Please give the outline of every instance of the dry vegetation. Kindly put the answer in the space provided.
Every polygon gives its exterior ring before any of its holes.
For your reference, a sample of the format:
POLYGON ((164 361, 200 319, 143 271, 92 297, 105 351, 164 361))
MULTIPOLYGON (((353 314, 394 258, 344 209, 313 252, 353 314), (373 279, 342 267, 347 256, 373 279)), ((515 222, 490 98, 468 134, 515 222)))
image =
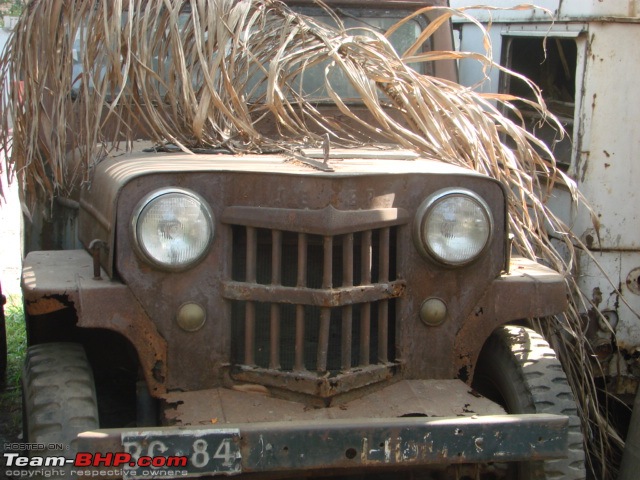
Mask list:
MULTIPOLYGON (((17 177, 27 199, 63 192, 73 184, 72 178, 87 179, 94 161, 117 144, 121 149, 141 131, 158 143, 172 142, 186 151, 198 147, 223 147, 239 153, 320 145, 326 132, 335 145, 360 145, 375 137, 491 175, 509 186, 510 227, 515 236, 514 246, 520 254, 541 260, 564 274, 574 295, 570 311, 563 317, 541 322, 543 330, 559 349, 578 398, 590 453, 605 469, 612 441, 618 441, 598 405, 594 374, 583 367, 594 364, 583 335, 579 312, 587 306, 570 276, 580 241, 546 206, 546 198, 558 181, 569 188, 577 205, 583 202, 573 182, 557 169, 547 146, 501 114, 503 105, 512 110, 512 97, 488 97, 441 79, 416 73, 406 62, 428 62, 465 55, 452 52, 424 52, 422 47, 437 26, 460 12, 439 8, 440 19, 412 47, 398 55, 382 33, 331 28, 292 12, 282 3, 271 0, 240 1, 224 0, 187 2, 193 11, 186 24, 179 21, 183 1, 109 1, 55 0, 33 2, 25 11, 1 63, 0 80, 5 88, 22 84, 23 88, 10 88, 2 107, 13 119, 13 157, 7 166, 17 177), (330 99, 357 127, 334 123, 303 97, 293 82, 304 70, 315 64, 326 64, 324 81, 330 99), (338 70, 348 77, 375 121, 365 123, 334 90, 331 81, 338 70), (268 121, 279 127, 277 136, 265 137, 256 126, 258 121, 268 121), (75 51, 82 69, 73 73, 74 40, 80 39, 84 48, 75 51), (560 255, 546 232, 561 239, 565 254, 560 255), (79 162, 66 162, 66 152, 76 147, 79 162)), ((528 103, 554 124, 535 85, 530 86, 537 101, 528 103)), ((10 139, 5 133, 0 140, 7 151, 10 139)), ((3 132, 7 132, 7 116, 3 116, 3 132)), ((596 478, 607 478, 607 472, 597 472, 596 478)), ((489 58, 477 58, 489 66, 489 58)))

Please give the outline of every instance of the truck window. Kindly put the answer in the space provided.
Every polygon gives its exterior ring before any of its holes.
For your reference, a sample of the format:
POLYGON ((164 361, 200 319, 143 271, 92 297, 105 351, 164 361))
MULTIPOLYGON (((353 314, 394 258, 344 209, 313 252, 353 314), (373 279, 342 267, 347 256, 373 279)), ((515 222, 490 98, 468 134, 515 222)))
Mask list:
MULTIPOLYGON (((502 64, 508 68, 530 79, 541 88, 543 97, 550 111, 556 115, 566 130, 566 135, 560 140, 558 133, 547 125, 540 123, 540 118, 536 112, 521 103, 517 105, 523 116, 528 130, 546 142, 553 152, 559 164, 565 168, 569 166, 571 159, 575 101, 575 79, 577 56, 577 46, 574 38, 542 37, 506 37, 504 46, 502 64)), ((516 77, 504 75, 501 81, 501 91, 525 98, 532 98, 532 93, 525 83, 516 77)))

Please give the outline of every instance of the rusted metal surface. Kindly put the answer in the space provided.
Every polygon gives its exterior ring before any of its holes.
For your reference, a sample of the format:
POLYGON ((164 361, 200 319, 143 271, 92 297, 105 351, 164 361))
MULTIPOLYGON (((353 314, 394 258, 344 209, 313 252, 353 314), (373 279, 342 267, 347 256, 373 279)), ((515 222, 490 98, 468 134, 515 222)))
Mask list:
MULTIPOLYGON (((139 141, 134 144, 132 153, 106 160, 97 165, 91 183, 91 188, 83 192, 79 217, 80 226, 78 234, 81 242, 87 247, 92 240, 98 238, 104 240, 108 245, 112 245, 114 240, 115 210, 120 192, 124 185, 152 172, 172 174, 169 178, 175 178, 187 172, 198 172, 204 175, 231 171, 296 175, 314 175, 313 169, 289 162, 285 155, 245 155, 239 158, 231 155, 216 155, 160 154, 141 151, 149 146, 149 142, 139 141)), ((412 162, 393 162, 396 169, 401 169, 407 173, 413 170, 425 172, 425 167, 435 173, 441 173, 473 175, 474 172, 433 160, 416 164, 412 162)), ((371 151, 364 151, 364 158, 370 159, 367 165, 360 163, 358 170, 336 163, 336 169, 346 174, 362 173, 363 169, 371 173, 383 173, 388 170, 388 163, 372 159, 371 151)), ((114 250, 110 249, 107 256, 103 251, 102 265, 111 278, 113 274, 114 250)), ((334 148, 334 155, 339 155, 341 151, 334 148)), ((292 208, 301 206, 297 203, 292 208)))
POLYGON ((566 424, 566 418, 552 415, 529 416, 520 415, 483 418, 478 416, 464 418, 422 419, 413 418, 374 420, 337 420, 305 423, 255 424, 242 429, 241 451, 243 455, 243 472, 257 472, 291 470, 312 470, 320 468, 347 468, 393 466, 398 467, 533 459, 558 458, 563 456, 566 440, 563 430, 566 424), (271 445, 271 451, 265 450, 264 445, 271 445))
POLYGON ((67 299, 59 297, 57 296, 44 296, 36 298, 25 299, 25 310, 30 315, 42 315, 62 310, 68 307, 67 299))
POLYGON ((175 392, 162 395, 168 426, 142 429, 111 429, 82 433, 79 438, 79 447, 83 452, 126 451, 145 454, 147 449, 180 436, 183 444, 188 445, 197 439, 211 439, 214 434, 230 435, 234 444, 233 450, 238 449, 236 472, 299 472, 320 469, 325 473, 330 469, 361 470, 368 467, 383 467, 440 466, 449 464, 557 458, 564 454, 567 441, 567 417, 554 415, 505 415, 500 406, 473 394, 465 384, 457 380, 416 381, 399 382, 372 393, 366 397, 345 402, 330 408, 307 408, 303 404, 273 397, 267 394, 251 393, 222 388, 195 392, 175 392), (145 439, 132 447, 131 439, 145 439))
POLYGON ((103 240, 95 239, 89 243, 88 249, 92 256, 93 263, 94 281, 102 278, 101 276, 100 255, 101 250, 107 247, 107 244, 103 240))
POLYGON ((567 298, 568 290, 563 277, 555 271, 529 260, 513 256, 509 274, 503 275, 492 284, 456 336, 452 362, 456 365, 458 377, 469 382, 473 379, 473 369, 482 346, 486 338, 498 326, 506 322, 527 318, 548 316, 563 312, 567 307, 568 302, 567 298))
MULTIPOLYGON (((248 382, 262 385, 283 391, 289 391, 311 396, 322 400, 321 405, 326 405, 342 394, 374 384, 391 380, 399 370, 399 364, 387 364, 371 365, 349 369, 345 369, 342 373, 332 376, 328 374, 322 375, 322 370, 318 367, 319 372, 299 371, 292 372, 241 365, 231 370, 230 374, 232 379, 242 382, 248 382)), ((306 402, 318 404, 313 397, 306 402)))
MULTIPOLYGON (((216 438, 227 437, 230 443, 226 449, 234 463, 234 473, 295 472, 336 469, 344 473, 369 467, 423 467, 456 464, 550 459, 563 457, 567 441, 567 417, 555 415, 542 414, 538 415, 506 415, 432 418, 327 419, 306 421, 260 422, 176 429, 163 428, 104 430, 82 433, 79 437, 79 447, 83 452, 122 451, 125 443, 128 452, 144 453, 153 446, 161 446, 165 455, 178 453, 167 446, 169 438, 187 446, 197 441, 202 446, 202 440, 216 444, 216 438)), ((204 475, 210 462, 198 462, 204 475)), ((183 452, 187 449, 181 446, 179 451, 183 452)))
MULTIPOLYGON (((155 392, 160 388, 192 390, 222 386, 227 375, 236 382, 253 383, 295 395, 312 396, 329 403, 345 393, 367 395, 372 384, 383 385, 401 379, 471 377, 473 364, 486 338, 496 326, 506 321, 560 312, 567 302, 561 277, 546 269, 515 260, 509 275, 499 276, 505 262, 504 197, 500 185, 490 179, 424 160, 377 162, 375 172, 356 176, 363 166, 344 159, 333 173, 315 172, 272 159, 233 160, 235 171, 228 171, 231 161, 212 165, 185 157, 185 169, 177 168, 172 155, 145 159, 137 153, 126 163, 116 160, 104 162, 104 173, 113 172, 114 200, 104 199, 107 211, 116 202, 118 218, 130 219, 135 206, 148 192, 177 182, 202 194, 214 212, 216 237, 209 253, 201 263, 184 273, 158 272, 140 260, 132 247, 128 221, 118 222, 115 240, 119 254, 116 266, 125 283, 107 282, 112 290, 89 288, 95 282, 82 277, 82 313, 92 311, 78 322, 80 326, 111 328, 133 340, 155 392), (450 184, 470 188, 485 199, 494 213, 497 233, 485 255, 473 264, 456 270, 425 262, 415 250, 410 235, 411 213, 428 194, 450 184), (188 301, 202 306, 208 319, 198 332, 185 332, 176 325, 175 314, 188 301), (448 320, 437 326, 427 326, 418 318, 422 300, 435 297, 444 300, 448 320), (309 233, 288 221, 308 217, 310 226, 320 218, 327 222, 309 233), (104 308, 111 319, 144 318, 149 320, 107 325, 111 320, 94 320, 104 308), (100 295, 117 290, 134 308, 100 295), (145 175, 141 165, 154 166, 153 172, 145 175), (253 215, 259 204, 266 214, 253 215), (272 182, 263 182, 265 168, 272 182), (313 321, 310 308, 319 308, 313 321), (307 208, 295 209, 302 199, 307 208), (309 335, 318 335, 311 345, 309 335)), ((46 297, 40 291, 33 301, 46 297)))
POLYGON ((118 332, 126 338, 135 346, 144 376, 152 393, 159 394, 165 391, 165 381, 167 376, 166 349, 166 342, 158 333, 155 326, 127 287, 121 283, 97 280, 93 278, 93 258, 83 250, 66 251, 36 252, 29 253, 23 262, 23 293, 28 314, 35 315, 54 312, 60 309, 70 307, 75 309, 77 316, 77 326, 87 328, 102 328, 118 332))
POLYGON ((226 424, 278 421, 305 421, 309 420, 401 417, 411 415, 426 417, 444 417, 469 416, 478 414, 489 415, 500 415, 506 413, 500 406, 482 397, 473 394, 468 386, 458 380, 435 380, 429 381, 414 380, 401 381, 371 392, 366 396, 341 402, 326 408, 309 408, 305 404, 276 397, 268 393, 249 393, 226 388, 189 392, 180 392, 168 393, 162 396, 166 409, 164 413, 167 424, 181 426, 195 425, 226 424))
POLYGON ((403 209, 391 208, 360 210, 337 210, 334 206, 330 205, 320 210, 312 210, 259 207, 249 207, 231 206, 224 210, 222 220, 226 223, 238 225, 249 225, 255 228, 280 229, 286 224, 288 231, 320 235, 339 235, 353 232, 355 230, 370 230, 383 227, 404 224, 411 220, 410 213, 403 209))
MULTIPOLYGON (((482 416, 434 419, 396 418, 375 421, 353 420, 326 420, 306 423, 290 422, 255 423, 234 426, 234 450, 238 449, 236 473, 297 472, 310 472, 325 473, 337 470, 344 474, 369 468, 392 467, 398 468, 440 466, 459 464, 553 459, 563 457, 567 439, 565 431, 567 417, 542 414, 540 415, 482 416)), ((148 445, 165 446, 166 438, 181 435, 184 443, 189 444, 217 433, 230 433, 228 429, 212 427, 177 430, 157 428, 138 430, 99 430, 80 434, 78 444, 82 452, 123 451, 122 439, 145 438, 135 450, 146 450, 148 445)), ((94 469, 87 467, 85 476, 113 478, 115 473, 107 473, 107 468, 94 469)), ((175 450, 168 452, 164 449, 164 454, 177 454, 175 450)))
POLYGON ((65 251, 61 252, 33 252, 27 255, 23 263, 21 283, 25 309, 29 315, 41 315, 61 310, 65 308, 72 307, 77 303, 77 290, 76 275, 85 274, 90 277, 92 273, 92 263, 91 258, 85 251, 65 251))
POLYGON ((254 283, 225 282, 222 291, 224 297, 230 300, 314 305, 328 308, 401 297, 406 291, 406 281, 398 280, 393 282, 357 286, 330 288, 320 291, 316 289, 301 287, 290 287, 258 284, 254 283))
MULTIPOLYGON (((98 165, 91 190, 83 197, 87 203, 101 208, 105 217, 122 218, 108 251, 118 250, 116 270, 157 326, 160 336, 173 339, 168 346, 168 388, 191 390, 218 386, 229 362, 276 372, 310 370, 336 377, 338 370, 403 360, 403 378, 453 378, 455 369, 441 360, 452 352, 453 336, 486 288, 504 267, 506 241, 500 232, 504 232, 504 195, 497 181, 431 160, 371 160, 371 152, 363 151, 362 158, 333 160, 335 172, 322 172, 288 162, 278 155, 232 157, 223 154, 213 157, 139 153, 108 160, 98 165), (199 193, 211 207, 215 220, 215 237, 210 250, 201 263, 184 273, 158 272, 140 260, 132 246, 128 220, 143 195, 175 183, 199 193), (466 186, 487 199, 497 220, 496 235, 484 257, 464 269, 449 269, 426 262, 413 247, 410 229, 416 207, 428 195, 446 185, 466 186), (446 299, 452 323, 429 329, 418 318, 421 302, 431 296, 446 299), (197 333, 184 332, 176 326, 175 315, 180 306, 188 302, 203 306, 208 321, 197 333), (309 337, 321 334, 314 358, 309 359, 309 337), (318 324, 309 321, 314 306, 329 309, 318 313, 318 324), (322 259, 325 248, 337 257, 333 265, 322 259), (271 338, 270 330, 281 332, 279 343, 271 338), (366 231, 373 232, 373 244, 369 248, 366 231), (330 338, 330 348, 325 353, 326 338, 330 338), (286 367, 281 362, 292 351, 286 367), (280 363, 274 352, 280 348, 280 363), (279 363, 281 369, 268 368, 279 363)), ((81 231, 93 232, 91 215, 81 217, 81 231)))

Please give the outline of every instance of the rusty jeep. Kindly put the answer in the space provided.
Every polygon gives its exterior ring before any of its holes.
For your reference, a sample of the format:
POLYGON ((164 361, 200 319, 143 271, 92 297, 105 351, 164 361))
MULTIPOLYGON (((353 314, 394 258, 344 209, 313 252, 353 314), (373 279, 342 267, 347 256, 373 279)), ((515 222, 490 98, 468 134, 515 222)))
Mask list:
MULTIPOLYGON (((488 176, 401 149, 378 146, 348 149, 331 145, 288 152, 237 155, 223 151, 190 154, 138 140, 131 152, 111 155, 97 163, 77 198, 57 200, 55 218, 77 229, 78 248, 51 250, 33 248, 49 233, 69 232, 69 228, 43 227, 41 234, 30 234, 22 280, 29 344, 23 379, 26 441, 45 446, 65 443, 70 461, 98 476, 154 476, 138 462, 143 458, 188 459, 183 464, 149 463, 158 470, 177 467, 164 476, 261 475, 273 477, 416 473, 426 478, 584 478, 582 436, 576 406, 560 363, 546 341, 527 326, 526 319, 560 314, 567 306, 567 288, 561 275, 539 263, 511 255, 505 185, 488 176), (88 463, 77 463, 77 452, 93 455, 88 463)), ((430 2, 340 2, 349 19, 401 17, 430 2)), ((445 50, 451 41, 451 27, 434 40, 445 50)), ((455 69, 450 66, 431 73, 454 79, 455 69)), ((326 116, 340 113, 327 107, 326 116)))

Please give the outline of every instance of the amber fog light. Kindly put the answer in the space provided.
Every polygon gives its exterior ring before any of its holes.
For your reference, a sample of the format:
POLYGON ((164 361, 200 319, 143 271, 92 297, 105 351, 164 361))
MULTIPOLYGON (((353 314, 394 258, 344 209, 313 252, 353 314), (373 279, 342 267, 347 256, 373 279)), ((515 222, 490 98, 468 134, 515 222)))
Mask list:
POLYGON ((429 326, 437 326, 442 324, 447 319, 447 307, 444 301, 438 298, 429 298, 423 302, 420 308, 420 317, 423 323, 429 326))
POLYGON ((186 303, 179 308, 176 319, 179 326, 184 330, 188 332, 193 332, 199 330, 204 325, 206 318, 206 312, 199 304, 193 303, 186 303))

